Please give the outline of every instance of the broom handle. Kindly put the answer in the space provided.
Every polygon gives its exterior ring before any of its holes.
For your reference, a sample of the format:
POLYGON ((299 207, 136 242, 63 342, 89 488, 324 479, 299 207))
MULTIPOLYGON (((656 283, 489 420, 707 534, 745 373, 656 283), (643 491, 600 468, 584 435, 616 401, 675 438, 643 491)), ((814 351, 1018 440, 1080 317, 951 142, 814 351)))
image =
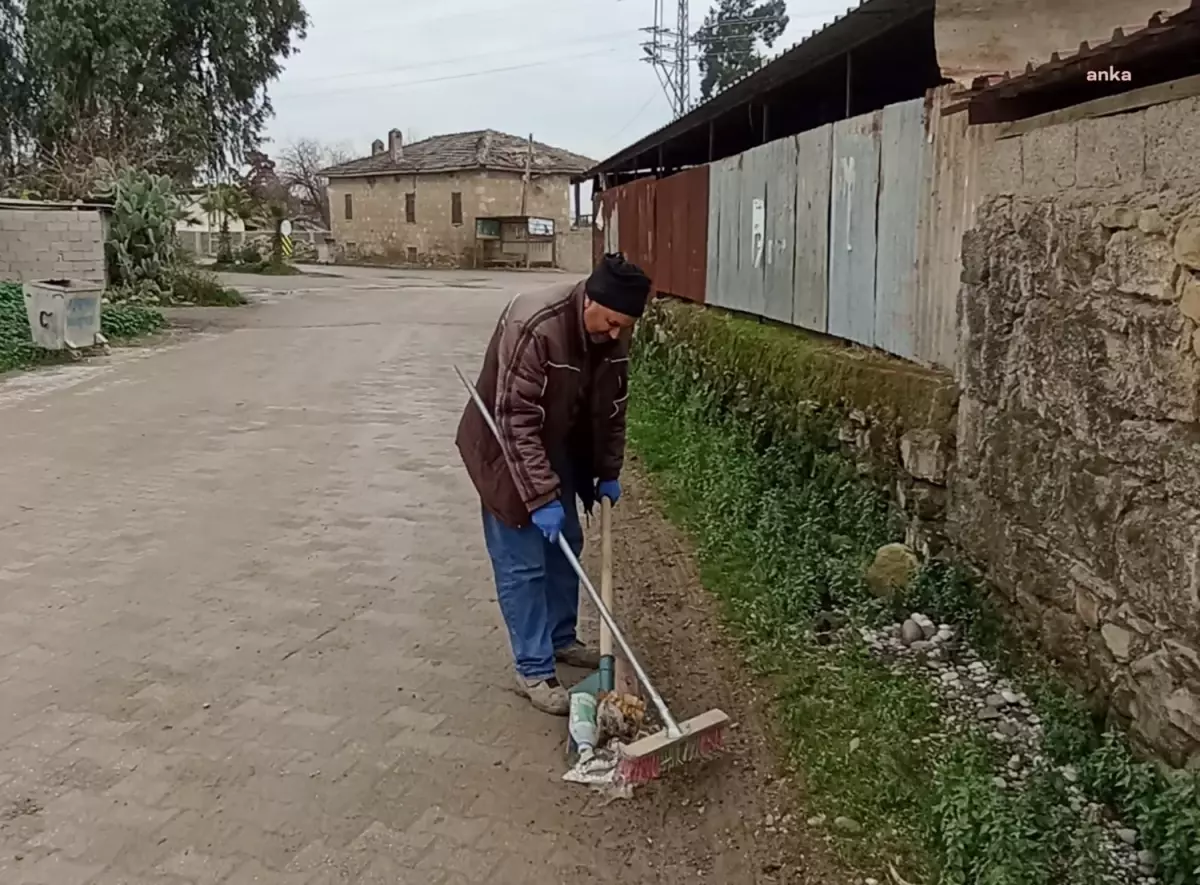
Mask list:
POLYGON ((560 533, 558 540, 558 546, 574 570, 598 609, 604 622, 649 695, 665 726, 669 737, 673 739, 681 736, 682 732, 661 696, 654 686, 621 632, 607 607, 585 573, 565 537, 560 533))
MULTIPOLYGON (((676 739, 682 735, 682 731, 622 634, 604 601, 591 583, 565 537, 560 532, 558 546, 572 567, 598 609, 604 624, 608 627, 621 650, 649 695, 665 726, 669 738, 676 739)), ((474 385, 454 365, 454 370, 468 391, 471 398, 480 411, 483 418, 503 451, 503 443, 498 427, 474 385)))
MULTIPOLYGON (((602 600, 611 613, 614 608, 613 577, 613 552, 611 528, 612 518, 612 501, 605 495, 601 500, 601 585, 600 592, 602 600)), ((606 623, 602 621, 599 642, 599 652, 602 657, 611 657, 613 644, 611 632, 606 623)))

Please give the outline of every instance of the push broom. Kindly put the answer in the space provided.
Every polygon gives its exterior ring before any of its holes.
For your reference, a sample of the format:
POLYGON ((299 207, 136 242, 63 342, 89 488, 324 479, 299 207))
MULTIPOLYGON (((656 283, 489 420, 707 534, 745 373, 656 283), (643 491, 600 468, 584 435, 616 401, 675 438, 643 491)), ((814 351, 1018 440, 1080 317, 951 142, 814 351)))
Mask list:
MULTIPOLYGON (((602 620, 649 696, 664 726, 660 731, 621 747, 615 778, 616 783, 636 785, 647 783, 674 767, 709 756, 723 748, 725 731, 730 719, 720 709, 713 709, 680 723, 676 720, 621 632, 604 600, 591 583, 566 539, 560 534, 557 541, 558 547, 570 564, 598 610, 602 620)), ((475 387, 455 365, 454 370, 464 385, 503 451, 502 439, 494 420, 475 387)))

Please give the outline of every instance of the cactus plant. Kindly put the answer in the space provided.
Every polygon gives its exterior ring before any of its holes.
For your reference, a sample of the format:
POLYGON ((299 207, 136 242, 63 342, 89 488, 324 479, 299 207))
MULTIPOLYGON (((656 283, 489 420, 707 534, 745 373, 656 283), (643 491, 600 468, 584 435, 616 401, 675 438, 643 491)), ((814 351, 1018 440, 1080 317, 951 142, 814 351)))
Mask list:
POLYGON ((106 247, 106 254, 113 283, 120 286, 160 286, 166 273, 175 263, 177 246, 176 223, 185 217, 182 205, 169 178, 134 169, 124 169, 111 178, 106 188, 113 201, 113 212, 106 247))

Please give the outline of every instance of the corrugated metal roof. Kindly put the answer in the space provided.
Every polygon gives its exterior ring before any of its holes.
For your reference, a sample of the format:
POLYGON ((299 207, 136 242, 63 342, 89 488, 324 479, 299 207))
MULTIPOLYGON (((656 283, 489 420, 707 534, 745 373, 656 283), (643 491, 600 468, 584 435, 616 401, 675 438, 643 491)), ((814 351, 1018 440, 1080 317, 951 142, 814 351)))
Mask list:
POLYGON ((705 102, 586 171, 578 178, 585 179, 604 172, 712 119, 783 83, 793 79, 875 37, 890 28, 917 15, 934 9, 934 0, 862 0, 859 4, 769 60, 761 67, 738 80, 705 102))
POLYGON ((1160 13, 1153 14, 1144 28, 1128 33, 1118 27, 1108 41, 1093 45, 1084 40, 1074 54, 1064 56, 1054 52, 1049 60, 1039 65, 1028 64, 1023 72, 1011 72, 974 80, 971 91, 962 96, 968 100, 981 95, 1000 97, 1034 90, 1075 74, 1080 67, 1093 67, 1098 64, 1115 64, 1123 59, 1135 56, 1140 57, 1156 51, 1161 43, 1184 39, 1196 39, 1200 33, 1200 0, 1192 0, 1188 8, 1172 16, 1164 18, 1160 13))

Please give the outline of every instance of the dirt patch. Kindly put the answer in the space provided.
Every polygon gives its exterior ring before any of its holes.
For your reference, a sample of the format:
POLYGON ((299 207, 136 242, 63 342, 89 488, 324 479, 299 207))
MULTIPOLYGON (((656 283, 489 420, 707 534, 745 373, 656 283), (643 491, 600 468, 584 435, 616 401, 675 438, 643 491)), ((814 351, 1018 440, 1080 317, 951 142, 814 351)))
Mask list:
MULTIPOLYGON (((733 719, 724 756, 671 772, 663 779, 638 791, 634 798, 603 809, 606 851, 624 855, 626 865, 643 876, 635 881, 831 885, 852 881, 837 865, 823 835, 808 829, 799 791, 779 763, 781 753, 768 710, 772 689, 749 673, 734 639, 722 628, 716 601, 701 584, 692 550, 685 536, 662 516, 662 509, 635 458, 625 470, 625 493, 614 514, 614 577, 619 621, 676 717, 681 720, 717 706, 733 719)), ((590 575, 599 575, 599 521, 591 520, 583 562, 590 575)), ((598 630, 593 608, 582 607, 584 637, 594 637, 598 630)))

